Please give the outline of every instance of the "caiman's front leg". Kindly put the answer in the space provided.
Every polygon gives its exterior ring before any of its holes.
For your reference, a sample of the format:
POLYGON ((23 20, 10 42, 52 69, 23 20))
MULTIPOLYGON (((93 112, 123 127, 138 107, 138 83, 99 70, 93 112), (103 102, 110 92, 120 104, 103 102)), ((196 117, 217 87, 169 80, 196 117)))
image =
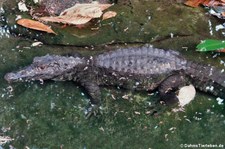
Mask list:
POLYGON ((90 106, 88 107, 86 116, 89 117, 93 114, 97 114, 95 113, 97 112, 100 105, 100 101, 101 97, 100 89, 97 83, 92 80, 94 79, 85 79, 80 81, 81 84, 85 89, 90 97, 90 106))
POLYGON ((177 75, 172 75, 167 78, 160 84, 159 88, 159 92, 161 100, 163 100, 167 105, 171 105, 177 103, 178 103, 178 99, 175 92, 179 89, 179 87, 185 86, 187 82, 186 83, 185 76, 181 74, 175 74, 177 75))

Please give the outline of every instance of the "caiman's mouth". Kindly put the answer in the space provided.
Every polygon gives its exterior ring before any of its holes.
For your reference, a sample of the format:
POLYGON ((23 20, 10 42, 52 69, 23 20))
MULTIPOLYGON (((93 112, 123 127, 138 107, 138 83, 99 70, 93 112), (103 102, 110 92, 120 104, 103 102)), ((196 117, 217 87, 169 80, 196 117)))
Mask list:
POLYGON ((31 78, 35 75, 31 72, 33 72, 31 67, 27 67, 22 70, 15 72, 7 73, 4 77, 5 80, 9 82, 15 82, 25 80, 29 80, 29 78, 31 78))
POLYGON ((43 73, 40 69, 39 72, 37 68, 36 70, 34 66, 33 68, 32 64, 31 66, 26 67, 19 71, 15 72, 7 73, 4 77, 4 79, 10 83, 11 82, 24 81, 28 81, 32 79, 32 80, 36 80, 42 76, 44 80, 44 77, 42 75, 43 73))
POLYGON ((54 69, 50 69, 52 68, 46 70, 46 72, 43 68, 43 70, 39 67, 35 67, 29 66, 19 71, 15 72, 7 73, 4 78, 6 78, 4 79, 10 83, 11 82, 27 81, 36 80, 44 80, 52 78, 55 76, 61 74, 56 72, 55 73, 54 69))
POLYGON ((78 57, 69 57, 53 55, 52 56, 48 55, 40 57, 35 57, 32 64, 19 70, 19 71, 8 73, 4 77, 6 81, 11 82, 25 81, 36 80, 43 80, 52 79, 56 77, 60 76, 66 72, 71 70, 78 66, 79 65, 85 63, 86 61, 78 57))
POLYGON ((20 79, 19 75, 18 75, 15 73, 7 73, 4 77, 5 80, 9 82, 13 82, 19 80, 20 79))

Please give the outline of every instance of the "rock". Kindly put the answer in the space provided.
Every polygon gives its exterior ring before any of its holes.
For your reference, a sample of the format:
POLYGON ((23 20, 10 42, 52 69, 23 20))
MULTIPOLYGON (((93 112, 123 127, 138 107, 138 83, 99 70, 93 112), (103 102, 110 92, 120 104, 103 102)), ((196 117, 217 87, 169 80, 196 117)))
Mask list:
POLYGON ((193 100, 196 94, 196 91, 193 85, 188 85, 190 86, 185 86, 180 89, 177 98, 178 96, 179 101, 179 105, 182 107, 183 107, 189 103, 193 100))

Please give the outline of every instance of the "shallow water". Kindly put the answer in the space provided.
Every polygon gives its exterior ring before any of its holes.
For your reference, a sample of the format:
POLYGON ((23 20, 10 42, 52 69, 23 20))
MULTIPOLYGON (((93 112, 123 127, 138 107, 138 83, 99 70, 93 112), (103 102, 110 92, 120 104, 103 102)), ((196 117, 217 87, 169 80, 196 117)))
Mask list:
MULTIPOLYGON (((107 47, 103 46, 90 47, 86 48, 69 46, 43 45, 39 47, 30 47, 34 41, 29 39, 11 35, 3 22, 0 31, 0 103, 1 107, 0 112, 0 136, 8 136, 14 140, 0 146, 3 148, 19 148, 41 149, 45 148, 82 149, 112 149, 117 148, 126 149, 153 149, 191 147, 205 145, 225 145, 224 141, 225 133, 225 113, 224 104, 220 105, 216 99, 217 97, 198 92, 194 100, 186 106, 184 112, 172 112, 170 108, 164 107, 158 107, 162 111, 157 115, 152 116, 148 114, 151 109, 151 105, 159 98, 157 94, 151 95, 144 93, 135 92, 112 88, 101 88, 102 94, 102 114, 85 120, 84 111, 88 102, 88 98, 84 90, 72 82, 58 82, 48 81, 43 84, 39 82, 20 83, 8 84, 4 79, 4 74, 10 71, 16 70, 30 63, 35 56, 44 55, 48 53, 55 54, 66 54, 76 52, 80 52, 85 55, 89 55, 101 52, 107 47), (123 98, 126 94, 128 99, 123 98)), ((208 53, 196 53, 194 48, 194 44, 199 42, 199 37, 205 36, 210 37, 206 31, 200 29, 195 35, 175 40, 170 38, 159 38, 160 40, 153 41, 154 46, 163 48, 168 47, 181 51, 184 55, 190 59, 216 65, 222 69, 225 68, 223 61, 225 60, 224 54, 208 53), (188 46, 188 50, 182 47, 188 46), (192 41, 188 39, 194 38, 192 41), (187 38, 187 40, 182 39, 187 38)), ((118 44, 113 46, 106 46, 110 49, 125 45, 118 44)), ((208 24, 202 24, 203 28, 208 28, 208 24)), ((211 22, 217 23, 214 17, 211 22)), ((177 14, 172 14, 174 19, 177 14)), ((216 37, 222 39, 221 35, 216 37)), ((158 23, 163 25, 163 22, 158 23)))

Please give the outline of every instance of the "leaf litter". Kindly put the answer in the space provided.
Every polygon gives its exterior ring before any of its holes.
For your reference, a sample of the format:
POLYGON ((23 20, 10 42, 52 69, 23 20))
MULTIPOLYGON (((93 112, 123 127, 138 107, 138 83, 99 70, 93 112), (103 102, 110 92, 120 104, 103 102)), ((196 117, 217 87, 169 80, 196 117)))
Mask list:
POLYGON ((199 7, 197 6, 202 5, 206 7, 210 8, 209 13, 218 17, 218 18, 225 19, 225 0, 187 0, 184 4, 189 6, 192 7, 199 7))
MULTIPOLYGON (((56 34, 51 28, 51 27, 40 22, 39 21, 45 22, 53 22, 66 24, 79 26, 84 25, 91 21, 92 19, 99 18, 102 16, 102 20, 105 20, 116 16, 118 14, 117 13, 113 11, 109 11, 107 12, 103 15, 103 12, 105 10, 112 6, 114 4, 104 4, 96 2, 91 2, 93 3, 83 3, 81 4, 77 3, 73 6, 61 12, 59 16, 48 16, 40 17, 34 16, 32 17, 38 20, 38 21, 36 21, 29 19, 19 19, 16 23, 27 28, 46 32, 56 34)), ((33 9, 31 9, 30 12, 31 16, 33 13, 33 9)), ((26 9, 21 9, 22 12, 26 9)), ((22 1, 18 3, 18 6, 21 2, 22 4, 22 1)))
POLYGON ((65 24, 80 25, 85 24, 94 18, 100 18, 102 15, 104 10, 107 9, 113 5, 111 4, 107 4, 90 3, 86 4, 74 4, 76 5, 63 11, 59 16, 53 17, 40 17, 39 19, 42 21, 47 21, 61 23, 65 24))

